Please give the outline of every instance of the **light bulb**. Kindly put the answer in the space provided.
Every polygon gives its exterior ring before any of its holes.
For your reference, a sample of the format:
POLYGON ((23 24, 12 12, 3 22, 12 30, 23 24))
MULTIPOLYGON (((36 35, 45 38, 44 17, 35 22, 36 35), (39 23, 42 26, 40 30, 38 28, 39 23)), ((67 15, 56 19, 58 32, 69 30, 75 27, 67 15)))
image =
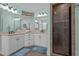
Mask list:
POLYGON ((18 13, 16 8, 15 10, 14 8, 14 13, 17 14, 18 13))
POLYGON ((10 12, 14 13, 13 8, 12 6, 9 6, 8 12, 10 12))
POLYGON ((40 13, 39 15, 38 13, 37 17, 41 17, 40 13))
POLYGON ((39 17, 43 16, 42 15, 42 13, 40 13, 36 16, 39 17))
POLYGON ((20 19, 21 18, 16 18, 13 20, 19 21, 20 19))
POLYGON ((44 13, 44 16, 47 16, 47 13, 44 13))
POLYGON ((5 10, 8 10, 8 4, 4 5, 0 6, 5 10))
POLYGON ((13 6, 8 6, 8 4, 0 4, 0 8, 4 9, 2 10, 8 10, 6 11, 11 12, 17 14, 17 10, 12 7, 13 6))
POLYGON ((16 15, 18 13, 16 9, 14 12, 16 15))
POLYGON ((14 9, 12 8, 11 7, 11 12, 14 13, 15 13, 14 9))
POLYGON ((39 21, 35 20, 36 23, 39 21))
POLYGON ((4 9, 4 6, 2 5, 0 5, 1 8, 4 9))

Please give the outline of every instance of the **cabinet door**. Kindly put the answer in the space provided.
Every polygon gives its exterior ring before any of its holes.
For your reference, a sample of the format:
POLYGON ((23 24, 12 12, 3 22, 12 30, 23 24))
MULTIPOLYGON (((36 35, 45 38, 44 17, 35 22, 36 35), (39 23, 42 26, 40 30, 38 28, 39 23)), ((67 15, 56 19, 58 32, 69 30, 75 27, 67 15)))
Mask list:
POLYGON ((0 46, 1 50, 1 53, 4 55, 9 55, 9 37, 7 36, 1 36, 1 48, 0 46))
POLYGON ((40 44, 40 34, 34 34, 34 45, 39 46, 40 46, 41 42, 40 44))
POLYGON ((23 47, 24 45, 24 40, 23 36, 19 35, 16 35, 16 39, 17 45, 17 50, 23 47))
POLYGON ((34 44, 34 39, 33 38, 29 38, 29 46, 33 46, 34 44))
POLYGON ((33 34, 26 34, 25 37, 25 46, 33 46, 34 44, 34 38, 33 34))
POLYGON ((20 47, 19 43, 20 39, 18 35, 15 36, 16 44, 16 50, 20 49, 20 47))
POLYGON ((25 40, 25 47, 29 47, 30 45, 30 44, 29 40, 25 40))
POLYGON ((19 44, 21 49, 23 46, 24 48, 24 35, 19 35, 19 40, 20 38, 18 46, 19 44))
POLYGON ((40 46, 45 47, 49 46, 48 45, 48 39, 46 35, 47 34, 43 34, 42 32, 41 37, 40 42, 41 40, 40 45, 40 46))
POLYGON ((15 36, 10 36, 9 41, 9 54, 10 54, 16 51, 24 46, 24 39, 23 35, 17 35, 15 36))
POLYGON ((25 36, 25 40, 28 40, 29 36, 28 34, 25 34, 24 38, 25 36))
POLYGON ((24 46, 27 47, 28 47, 30 43, 29 40, 29 35, 27 34, 25 34, 25 40, 24 38, 25 42, 24 40, 24 46))
POLYGON ((34 45, 34 35, 32 34, 30 34, 28 40, 29 38, 30 44, 29 42, 30 46, 32 46, 34 45))
POLYGON ((9 54, 10 54, 16 51, 17 43, 16 45, 16 40, 14 36, 11 36, 9 39, 9 54))

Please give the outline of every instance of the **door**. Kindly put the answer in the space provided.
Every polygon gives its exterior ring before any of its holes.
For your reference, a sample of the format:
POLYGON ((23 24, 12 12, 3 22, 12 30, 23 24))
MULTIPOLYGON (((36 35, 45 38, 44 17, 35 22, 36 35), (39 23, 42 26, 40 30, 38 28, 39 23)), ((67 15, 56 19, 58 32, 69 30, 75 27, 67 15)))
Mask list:
POLYGON ((52 20, 54 21, 52 21, 53 25, 52 23, 53 27, 52 26, 53 29, 53 33, 52 31, 53 35, 52 38, 53 36, 53 53, 55 53, 63 55, 71 55, 71 8, 70 4, 56 4, 52 6, 53 8, 53 14, 52 12, 53 16, 52 20))

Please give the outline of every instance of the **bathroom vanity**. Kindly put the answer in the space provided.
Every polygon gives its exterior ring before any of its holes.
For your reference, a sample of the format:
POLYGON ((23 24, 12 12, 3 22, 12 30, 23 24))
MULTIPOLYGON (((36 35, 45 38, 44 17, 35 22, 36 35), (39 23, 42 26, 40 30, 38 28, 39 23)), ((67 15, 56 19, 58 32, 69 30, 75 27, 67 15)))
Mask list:
POLYGON ((44 47, 48 48, 48 43, 47 28, 47 21, 48 17, 47 19, 47 13, 45 12, 41 12, 41 14, 44 14, 40 17, 36 17, 40 15, 39 13, 35 16, 33 12, 29 12, 21 10, 21 12, 20 10, 18 14, 17 14, 9 12, 6 10, 4 10, 0 8, 0 12, 1 10, 0 15, 0 54, 4 55, 6 55, 4 56, 9 55, 15 52, 24 47, 30 47, 35 46, 44 47))
POLYGON ((24 47, 30 47, 34 46, 45 47, 47 48, 48 42, 47 44, 48 40, 47 42, 47 37, 46 33, 36 32, 38 33, 29 32, 25 32, 27 33, 21 33, 17 34, 19 33, 15 34, 7 34, 9 33, 2 35, 0 35, 1 45, 0 50, 1 48, 0 54, 5 55, 9 55, 15 52, 24 47))

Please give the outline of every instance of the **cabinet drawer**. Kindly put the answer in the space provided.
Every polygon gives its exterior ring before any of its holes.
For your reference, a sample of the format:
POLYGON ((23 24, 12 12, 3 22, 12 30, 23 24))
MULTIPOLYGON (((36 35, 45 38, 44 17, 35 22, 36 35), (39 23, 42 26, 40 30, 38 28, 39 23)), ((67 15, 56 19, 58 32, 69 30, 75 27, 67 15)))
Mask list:
POLYGON ((30 40, 25 40, 24 44, 25 42, 25 46, 30 46, 30 40))

